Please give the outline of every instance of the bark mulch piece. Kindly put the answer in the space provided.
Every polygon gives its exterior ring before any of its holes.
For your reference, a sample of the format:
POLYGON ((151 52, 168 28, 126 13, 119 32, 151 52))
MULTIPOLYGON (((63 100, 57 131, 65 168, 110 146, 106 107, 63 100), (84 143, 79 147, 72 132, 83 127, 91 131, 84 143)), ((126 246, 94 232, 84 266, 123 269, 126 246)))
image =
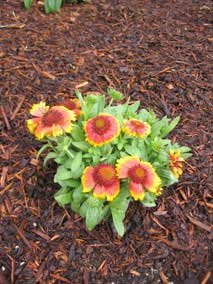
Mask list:
POLYGON ((161 0, 157 1, 149 0, 94 0, 90 3, 75 5, 67 4, 61 10, 60 14, 45 15, 39 1, 35 1, 31 10, 26 13, 20 0, 6 1, 0 4, 0 66, 1 70, 0 85, 1 104, 0 111, 0 156, 1 160, 0 181, 0 284, 25 284, 46 283, 95 284, 125 283, 138 284, 159 283, 208 284, 213 283, 211 271, 211 247, 213 236, 212 225, 211 158, 213 153, 210 147, 210 138, 212 123, 212 96, 210 53, 213 40, 211 15, 212 9, 211 1, 195 0, 161 0), (77 86, 84 94, 89 91, 105 92, 108 86, 113 86, 133 100, 140 100, 142 107, 152 109, 161 117, 166 114, 170 117, 181 115, 181 122, 173 134, 174 139, 193 148, 193 156, 185 165, 185 172, 178 184, 166 190, 159 200, 156 208, 149 209, 143 208, 136 204, 130 206, 126 219, 127 229, 125 236, 121 239, 114 232, 110 223, 101 224, 91 232, 86 231, 83 220, 71 212, 58 206, 52 197, 59 187, 53 183, 54 167, 50 162, 46 170, 34 159, 41 144, 32 137, 26 129, 25 121, 29 116, 29 109, 33 103, 44 100, 52 105, 73 95, 77 86))

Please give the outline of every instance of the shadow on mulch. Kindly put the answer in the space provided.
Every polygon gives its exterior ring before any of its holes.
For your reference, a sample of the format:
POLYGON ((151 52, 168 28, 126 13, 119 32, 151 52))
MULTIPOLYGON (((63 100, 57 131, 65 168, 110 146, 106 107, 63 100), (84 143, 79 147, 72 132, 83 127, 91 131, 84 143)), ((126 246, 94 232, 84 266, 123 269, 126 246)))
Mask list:
POLYGON ((115 0, 96 0, 86 4, 64 6, 59 14, 46 16, 43 12, 43 7, 35 3, 30 11, 26 12, 18 0, 1 2, 0 44, 1 80, 0 89, 1 101, 0 139, 1 167, 0 196, 0 284, 25 284, 46 283, 95 284, 153 284, 158 283, 169 284, 208 284, 213 283, 211 276, 211 245, 213 237, 210 214, 212 209, 210 179, 211 174, 210 159, 212 152, 210 148, 210 128, 212 116, 210 57, 210 50, 213 39, 210 35, 211 27, 211 3, 207 0, 189 1, 115 0), (121 239, 115 234, 110 223, 101 224, 91 232, 86 231, 83 220, 66 209, 60 208, 52 197, 58 186, 53 184, 54 165, 50 165, 45 171, 34 159, 40 144, 27 132, 25 123, 31 104, 44 100, 52 105, 73 95, 77 86, 84 94, 88 91, 98 91, 104 93, 110 84, 134 100, 140 100, 142 107, 152 109, 160 116, 167 115, 171 117, 181 115, 181 122, 173 134, 174 139, 193 148, 193 156, 185 166, 185 172, 181 179, 180 183, 166 190, 159 200, 156 208, 149 209, 143 208, 138 204, 130 206, 126 219, 127 229, 125 236, 121 239))

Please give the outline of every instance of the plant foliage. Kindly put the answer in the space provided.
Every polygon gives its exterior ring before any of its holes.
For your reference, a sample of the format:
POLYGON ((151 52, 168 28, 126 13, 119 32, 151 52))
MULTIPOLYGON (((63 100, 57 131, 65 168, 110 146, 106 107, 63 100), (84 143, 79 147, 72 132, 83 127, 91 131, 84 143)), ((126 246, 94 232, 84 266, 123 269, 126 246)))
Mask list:
MULTIPOLYGON (((180 147, 177 143, 174 144, 166 137, 176 126, 179 121, 179 116, 171 120, 166 116, 161 119, 157 118, 154 112, 143 109, 139 109, 140 105, 139 101, 132 103, 128 100, 124 103, 119 103, 125 97, 119 92, 111 88, 107 92, 111 99, 110 103, 106 104, 104 95, 90 94, 83 97, 80 92, 76 91, 77 99, 71 100, 75 102, 75 107, 67 108, 68 104, 61 103, 63 112, 71 114, 75 113, 77 120, 73 123, 71 131, 60 132, 59 123, 54 117, 56 107, 48 109, 43 102, 32 107, 31 114, 38 116, 33 119, 28 120, 28 129, 46 144, 38 152, 38 158, 44 151, 49 150, 43 161, 44 167, 50 159, 54 160, 58 166, 54 178, 54 182, 59 184, 61 188, 54 196, 60 206, 68 206, 85 219, 86 226, 90 231, 103 220, 107 220, 111 216, 115 229, 121 237, 125 231, 124 222, 126 211, 131 201, 139 201, 143 206, 150 207, 156 206, 157 197, 162 194, 164 188, 176 183, 182 173, 184 160, 191 156, 189 147, 180 147), (97 136, 104 126, 104 131, 101 136, 97 136), (114 130, 114 136, 109 139, 108 135, 112 135, 114 130), (116 105, 112 104, 116 100, 116 105)), ((57 107, 57 118, 59 121, 64 113, 58 114, 60 107, 57 107)), ((53 6, 48 6, 48 9, 53 9, 53 6)))

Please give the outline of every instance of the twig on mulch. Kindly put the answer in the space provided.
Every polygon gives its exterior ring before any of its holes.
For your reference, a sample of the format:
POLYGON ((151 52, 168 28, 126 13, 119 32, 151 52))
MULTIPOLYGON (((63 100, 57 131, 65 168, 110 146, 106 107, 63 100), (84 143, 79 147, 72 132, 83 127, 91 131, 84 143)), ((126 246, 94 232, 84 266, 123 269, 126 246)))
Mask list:
POLYGON ((212 230, 212 227, 203 223, 188 215, 185 216, 190 220, 191 224, 192 222, 195 226, 196 225, 201 228, 209 232, 213 231, 212 230))
POLYGON ((210 277, 211 276, 211 272, 209 270, 205 275, 200 284, 206 284, 210 277))
POLYGON ((0 107, 3 118, 5 122, 6 126, 8 130, 11 130, 11 127, 8 119, 5 111, 3 106, 0 107))
POLYGON ((72 284, 72 282, 65 278, 57 274, 55 274, 51 273, 50 276, 55 279, 58 280, 59 280, 65 283, 72 284))
POLYGON ((33 66, 36 71, 44 77, 50 79, 54 81, 56 78, 57 77, 45 71, 41 70, 41 68, 34 63, 32 63, 33 66))
POLYGON ((177 241, 176 240, 170 241, 165 239, 162 239, 158 241, 166 244, 166 245, 174 249, 185 251, 188 251, 192 248, 193 244, 189 245, 191 246, 185 247, 187 246, 182 246, 181 244, 177 243, 177 241))
POLYGON ((11 273, 10 278, 11 284, 14 284, 15 282, 15 277, 14 279, 15 273, 15 262, 14 258, 12 258, 9 254, 8 256, 11 261, 11 273))
POLYGON ((168 284, 169 283, 168 279, 164 273, 162 269, 161 269, 159 273, 159 275, 163 283, 164 284, 168 284))
POLYGON ((8 167, 7 166, 2 168, 2 172, 0 180, 0 188, 4 188, 5 186, 6 179, 7 177, 8 167))
POLYGON ((21 97, 21 99, 13 113, 11 117, 11 120, 15 120, 14 119, 19 111, 25 99, 25 97, 21 97))
POLYGON ((20 229, 14 224, 13 225, 13 226, 16 230, 18 234, 21 238, 23 241, 31 251, 32 247, 30 243, 25 237, 22 233, 20 229))
POLYGON ((50 261, 52 258, 51 252, 49 252, 41 264, 36 274, 35 279, 33 283, 34 284, 38 283, 41 279, 43 275, 44 271, 46 265, 48 260, 50 261))
POLYGON ((25 27, 25 24, 12 24, 8 25, 0 25, 0 28, 3 28, 1 29, 6 28, 14 28, 21 29, 25 27))

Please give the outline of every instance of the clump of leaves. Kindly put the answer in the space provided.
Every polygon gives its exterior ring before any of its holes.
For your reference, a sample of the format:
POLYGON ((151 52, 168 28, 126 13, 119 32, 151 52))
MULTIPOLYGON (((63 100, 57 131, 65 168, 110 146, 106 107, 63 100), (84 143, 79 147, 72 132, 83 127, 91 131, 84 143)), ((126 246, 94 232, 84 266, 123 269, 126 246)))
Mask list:
POLYGON ((171 120, 165 116, 161 119, 157 118, 153 110, 139 109, 140 105, 139 100, 133 103, 128 100, 123 103, 124 95, 114 89, 110 88, 106 91, 111 100, 107 105, 104 94, 90 93, 83 97, 80 92, 76 91, 77 98, 64 101, 56 106, 50 107, 43 102, 34 105, 30 111, 33 117, 27 121, 28 130, 46 144, 38 151, 38 158, 45 149, 50 149, 44 159, 44 167, 51 158, 58 166, 54 178, 54 182, 59 184, 61 188, 54 196, 60 206, 69 205, 72 211, 76 212, 85 219, 86 227, 91 230, 102 221, 111 217, 115 228, 120 236, 124 235, 125 229, 123 221, 130 202, 137 202, 146 207, 156 206, 156 201, 165 188, 177 182, 183 171, 184 161, 191 156, 190 148, 178 145, 166 137, 176 126, 179 121, 179 116, 171 120))
MULTIPOLYGON (((68 3, 75 3, 86 2, 86 0, 44 0, 44 4, 45 12, 46 14, 53 13, 58 13, 63 4, 68 3)), ((24 5, 27 10, 29 10, 31 8, 33 1, 34 0, 24 0, 24 5)))

